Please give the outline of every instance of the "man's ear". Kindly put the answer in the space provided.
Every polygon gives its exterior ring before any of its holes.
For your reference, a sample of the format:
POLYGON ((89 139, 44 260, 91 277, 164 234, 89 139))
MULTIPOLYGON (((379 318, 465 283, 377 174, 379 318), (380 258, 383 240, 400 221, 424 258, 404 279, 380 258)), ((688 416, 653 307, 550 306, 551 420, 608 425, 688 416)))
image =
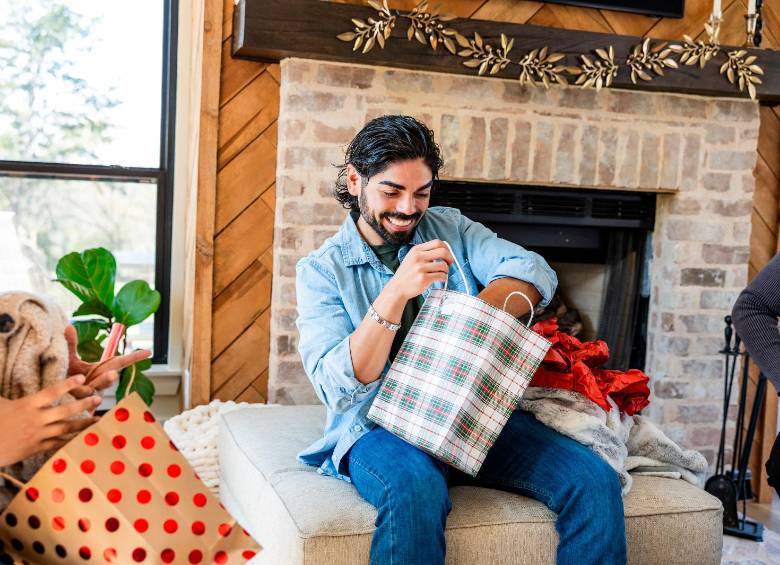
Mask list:
POLYGON ((357 197, 359 196, 362 179, 361 175, 357 171, 353 165, 349 164, 348 163, 347 168, 346 182, 348 191, 352 196, 357 197))

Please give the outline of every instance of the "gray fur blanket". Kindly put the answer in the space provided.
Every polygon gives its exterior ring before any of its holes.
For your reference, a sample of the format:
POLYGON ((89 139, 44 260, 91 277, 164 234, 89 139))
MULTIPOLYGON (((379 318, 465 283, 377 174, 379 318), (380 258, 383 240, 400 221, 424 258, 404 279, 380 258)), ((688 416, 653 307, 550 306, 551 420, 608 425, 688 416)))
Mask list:
POLYGON ((528 387, 520 404, 520 408, 533 414, 539 421, 561 433, 589 447, 610 464, 620 476, 624 495, 630 491, 632 484, 631 473, 680 478, 702 488, 708 468, 707 460, 697 451, 683 449, 672 441, 654 424, 642 416, 621 414, 613 401, 609 399, 612 409, 608 413, 586 397, 574 391, 539 387, 528 387))

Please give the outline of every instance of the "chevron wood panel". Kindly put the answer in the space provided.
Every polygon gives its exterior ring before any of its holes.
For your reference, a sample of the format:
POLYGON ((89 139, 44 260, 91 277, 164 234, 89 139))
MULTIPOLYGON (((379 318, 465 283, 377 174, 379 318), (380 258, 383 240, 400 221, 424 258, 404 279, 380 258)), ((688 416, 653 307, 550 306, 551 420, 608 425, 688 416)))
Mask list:
POLYGON ((218 167, 220 171, 229 161, 246 148, 248 144, 276 121, 278 117, 279 105, 279 84, 271 72, 262 72, 221 107, 219 120, 218 155, 218 167))
POLYGON ((215 239, 214 276, 214 295, 217 296, 223 291, 266 250, 271 247, 273 240, 273 228, 274 210, 270 208, 262 198, 257 198, 252 204, 239 214, 215 239))
POLYGON ((218 234, 254 201, 264 193, 275 182, 276 146, 277 127, 275 123, 253 141, 221 170, 217 177, 217 191, 215 228, 218 234))
POLYGON ((220 79, 220 107, 222 107, 264 71, 268 68, 268 64, 246 61, 232 58, 230 48, 230 41, 223 41, 222 48, 221 61, 222 69, 220 79))
MULTIPOLYGON (((214 398, 263 402, 267 396, 270 302, 272 262, 271 242, 275 199, 276 124, 279 102, 279 66, 235 60, 229 56, 232 28, 233 0, 207 0, 223 4, 223 16, 216 199, 214 233, 208 236, 215 239, 211 372, 208 386, 214 398)), ((443 2, 444 10, 461 17, 658 38, 675 38, 687 34, 697 38, 703 37, 703 26, 710 13, 712 0, 686 0, 685 18, 669 19, 530 1, 506 0, 453 0, 443 2)), ((751 277, 777 249, 780 184, 780 112, 762 107, 762 120, 749 268, 751 277)), ((725 43, 742 44, 746 0, 723 0, 724 24, 720 36, 725 43)), ((780 4, 764 2, 764 47, 780 49, 780 4)), ((775 431, 768 409, 762 432, 756 444, 763 447, 775 431)), ((392 0, 392 7, 412 9, 419 0, 392 0)), ((758 490, 762 499, 768 496, 766 485, 760 485, 758 490)), ((334 0, 341 3, 364 4, 364 0, 334 0)), ((763 469, 754 468, 754 476, 762 476, 763 469)))

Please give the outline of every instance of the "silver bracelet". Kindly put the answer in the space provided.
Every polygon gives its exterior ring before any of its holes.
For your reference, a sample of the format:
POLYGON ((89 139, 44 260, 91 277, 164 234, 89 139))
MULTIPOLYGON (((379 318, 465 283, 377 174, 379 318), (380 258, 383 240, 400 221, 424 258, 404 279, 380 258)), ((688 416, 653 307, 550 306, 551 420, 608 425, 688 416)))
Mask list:
POLYGON ((368 315, 375 321, 387 329, 394 332, 399 330, 401 328, 401 324, 395 324, 383 318, 377 313, 372 304, 370 304, 368 310, 368 315))

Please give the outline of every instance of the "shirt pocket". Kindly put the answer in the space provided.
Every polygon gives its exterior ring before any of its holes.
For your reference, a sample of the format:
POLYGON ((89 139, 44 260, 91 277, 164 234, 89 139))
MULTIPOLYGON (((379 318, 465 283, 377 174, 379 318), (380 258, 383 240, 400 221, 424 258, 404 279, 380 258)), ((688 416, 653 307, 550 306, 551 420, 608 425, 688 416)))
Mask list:
POLYGON ((467 287, 456 264, 451 265, 448 275, 448 280, 447 289, 472 295, 476 295, 476 291, 473 274, 468 260, 459 263, 467 282, 467 287))

